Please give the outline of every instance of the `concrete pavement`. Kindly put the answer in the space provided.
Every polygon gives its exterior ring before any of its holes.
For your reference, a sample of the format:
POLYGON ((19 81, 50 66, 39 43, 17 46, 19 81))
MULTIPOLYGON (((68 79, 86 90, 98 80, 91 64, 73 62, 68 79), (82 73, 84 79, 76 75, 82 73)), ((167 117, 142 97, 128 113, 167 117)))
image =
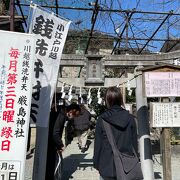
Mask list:
POLYGON ((63 180, 67 180, 71 179, 78 180, 97 180, 99 179, 99 175, 97 171, 93 168, 92 155, 93 157, 93 142, 92 140, 88 150, 84 153, 81 153, 78 147, 77 143, 77 139, 75 138, 73 142, 67 147, 63 154, 64 160, 64 167, 63 180))
MULTIPOLYGON (((94 141, 92 139, 89 148, 85 153, 81 153, 78 147, 77 142, 77 138, 74 138, 73 142, 67 147, 63 153, 64 161, 64 167, 63 176, 62 180, 67 180, 71 179, 76 180, 99 180, 99 175, 97 171, 93 168, 92 156, 93 156, 94 141)), ((180 145, 174 145, 171 150, 172 150, 172 180, 180 180, 180 145)), ((154 168, 155 180, 163 180, 162 166, 160 153, 159 155, 158 153, 153 155, 153 164, 154 168)), ((30 180, 32 179, 33 155, 34 145, 32 141, 31 146, 31 152, 33 153, 28 152, 27 155, 25 178, 25 180, 30 180)))

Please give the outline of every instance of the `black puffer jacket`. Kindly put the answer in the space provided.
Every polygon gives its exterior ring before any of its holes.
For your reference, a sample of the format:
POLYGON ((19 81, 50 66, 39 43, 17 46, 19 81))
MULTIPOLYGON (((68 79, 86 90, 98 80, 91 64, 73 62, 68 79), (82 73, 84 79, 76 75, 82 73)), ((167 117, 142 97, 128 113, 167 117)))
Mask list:
POLYGON ((102 123, 102 118, 106 121, 111 124, 113 135, 114 136, 118 149, 122 152, 124 152, 129 154, 133 154, 132 145, 137 153, 137 134, 136 123, 133 116, 127 111, 119 106, 114 106, 106 111, 98 118, 96 126, 95 137, 94 152, 94 156, 93 160, 94 162, 94 166, 99 172, 102 177, 115 177, 115 167, 113 157, 113 152, 110 144, 108 141, 105 130, 102 123))

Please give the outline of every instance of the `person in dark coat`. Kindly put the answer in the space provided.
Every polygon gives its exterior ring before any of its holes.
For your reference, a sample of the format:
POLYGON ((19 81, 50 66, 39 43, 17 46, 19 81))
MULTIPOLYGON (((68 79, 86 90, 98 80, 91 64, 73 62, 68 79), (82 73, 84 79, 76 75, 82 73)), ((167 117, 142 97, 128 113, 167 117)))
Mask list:
MULTIPOLYGON (((67 106, 68 107, 63 106, 59 109, 58 114, 56 114, 52 117, 56 117, 56 118, 52 126, 51 127, 51 133, 50 140, 51 148, 51 152, 49 160, 51 167, 48 165, 50 171, 46 173, 46 180, 61 180, 62 172, 62 160, 63 162, 62 153, 63 149, 64 151, 65 145, 62 139, 62 136, 64 128, 69 129, 67 128, 71 129, 71 125, 68 125, 66 128, 66 124, 71 124, 71 120, 75 117, 79 115, 81 110, 79 105, 72 103, 71 105, 67 106)), ((70 133, 69 133, 68 137, 72 134, 70 133)))
POLYGON ((86 109, 85 105, 81 104, 83 105, 80 105, 81 108, 81 112, 79 116, 74 118, 74 127, 76 134, 78 138, 78 143, 79 147, 83 153, 87 150, 88 146, 87 148, 87 139, 89 131, 90 125, 91 116, 90 112, 86 109))
POLYGON ((103 113, 100 115, 97 121, 95 132, 95 133, 94 155, 93 159, 95 170, 96 168, 99 172, 100 176, 101 179, 108 180, 116 180, 116 173, 112 149, 107 137, 103 124, 102 120, 104 120, 110 124, 112 129, 113 135, 119 151, 123 152, 127 154, 133 155, 133 147, 137 154, 138 153, 137 132, 136 123, 133 116, 128 111, 123 108, 123 100, 122 95, 119 88, 115 87, 111 87, 107 89, 105 97, 106 105, 108 109, 103 113))

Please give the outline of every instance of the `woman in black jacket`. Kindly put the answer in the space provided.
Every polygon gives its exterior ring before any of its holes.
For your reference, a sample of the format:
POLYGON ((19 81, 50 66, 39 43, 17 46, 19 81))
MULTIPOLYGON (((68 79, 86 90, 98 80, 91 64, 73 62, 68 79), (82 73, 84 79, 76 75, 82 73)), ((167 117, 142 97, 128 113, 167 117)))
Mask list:
POLYGON ((110 124, 112 129, 113 135, 119 151, 130 154, 131 156, 133 153, 133 147, 137 154, 137 134, 136 123, 132 115, 126 110, 122 107, 124 106, 123 101, 122 95, 119 88, 115 87, 111 87, 107 89, 105 97, 106 105, 108 109, 103 113, 100 115, 97 121, 95 133, 94 156, 93 160, 94 162, 94 167, 98 170, 101 177, 101 179, 108 180, 116 180, 116 173, 115 166, 113 158, 113 152, 110 144, 107 138, 105 130, 103 126, 102 120, 104 120, 110 124))

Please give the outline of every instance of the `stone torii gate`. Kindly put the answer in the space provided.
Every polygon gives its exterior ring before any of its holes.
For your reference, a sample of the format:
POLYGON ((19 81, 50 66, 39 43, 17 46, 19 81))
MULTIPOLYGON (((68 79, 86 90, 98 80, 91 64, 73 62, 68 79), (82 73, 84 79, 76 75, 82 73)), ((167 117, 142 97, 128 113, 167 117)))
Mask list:
MULTIPOLYGON (((120 88, 122 83, 134 76, 134 73, 128 73, 128 77, 124 78, 104 78, 105 68, 110 67, 110 68, 117 67, 124 67, 128 69, 131 68, 137 69, 140 68, 154 65, 157 63, 166 63, 173 64, 178 61, 180 61, 180 51, 174 51, 176 52, 164 53, 160 54, 140 55, 111 55, 107 56, 97 55, 90 55, 82 56, 84 55, 64 54, 62 57, 60 65, 61 69, 64 67, 79 67, 84 68, 85 76, 84 78, 58 78, 58 82, 65 82, 68 84, 78 87, 103 87, 114 86, 120 84, 120 88)), ((147 128, 146 133, 139 137, 141 142, 139 143, 140 149, 144 149, 144 153, 140 151, 141 161, 143 165, 143 171, 144 179, 149 180, 154 180, 154 175, 152 159, 150 138, 149 127, 149 121, 147 103, 147 99, 143 97, 139 97, 142 91, 142 83, 140 83, 142 80, 142 75, 139 75, 137 79, 136 77, 132 83, 131 81, 131 87, 136 88, 136 98, 138 99, 136 102, 138 117, 137 116, 138 126, 138 131, 141 135, 141 127, 147 128), (143 139, 146 139, 146 143, 142 142, 143 139), (146 148, 143 148, 144 144, 146 144, 146 148), (147 141, 148 137, 150 139, 147 141), (142 118, 144 119, 142 122, 142 118)), ((62 85, 62 83, 58 83, 56 88, 60 88, 62 85)))
MULTIPOLYGON (((143 55, 88 55, 83 55, 67 54, 63 54, 61 59, 60 66, 61 70, 64 67, 81 67, 85 73, 85 78, 63 78, 59 77, 58 80, 62 82, 66 82, 68 84, 72 84, 73 86, 80 87, 92 87, 90 86, 97 87, 95 86, 106 87, 116 85, 129 79, 133 76, 134 76, 134 73, 129 73, 127 78, 104 78, 104 73, 106 68, 120 67, 129 69, 129 68, 133 69, 138 66, 145 66, 143 67, 155 65, 155 63, 165 63, 174 64, 174 63, 177 59, 180 60, 180 51, 176 51, 174 52, 157 54, 143 55)), ((135 82, 135 80, 132 84, 132 87, 136 87, 135 82)), ((62 85, 63 84, 59 83, 58 82, 57 87, 61 87, 62 85)))

